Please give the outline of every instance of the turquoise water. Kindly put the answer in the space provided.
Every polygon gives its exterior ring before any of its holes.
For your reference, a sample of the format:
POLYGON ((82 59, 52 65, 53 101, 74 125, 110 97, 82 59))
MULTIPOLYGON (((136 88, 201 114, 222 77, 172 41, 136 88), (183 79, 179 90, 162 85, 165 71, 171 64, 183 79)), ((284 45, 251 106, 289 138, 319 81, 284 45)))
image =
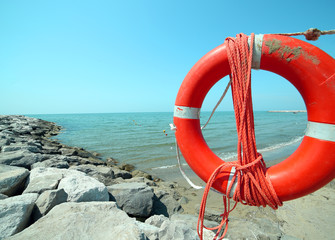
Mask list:
MULTIPOLYGON (((31 116, 54 122, 63 127, 62 132, 56 137, 60 142, 72 146, 82 147, 88 150, 95 151, 101 153, 103 158, 111 157, 121 162, 133 164, 138 168, 152 173, 159 169, 172 168, 176 168, 176 154, 174 133, 170 130, 169 123, 173 122, 173 113, 106 113, 102 114, 61 114, 39 115, 29 115, 31 116)), ((263 154, 265 161, 275 160, 285 158, 288 156, 297 148, 301 141, 305 131, 307 123, 307 113, 281 113, 255 112, 255 124, 257 148, 263 154)), ((236 157, 236 132, 234 112, 216 112, 213 117, 209 125, 203 130, 203 134, 210 148, 220 157, 225 160, 231 159, 236 157)), ((201 123, 204 124, 207 120, 210 114, 209 112, 201 112, 201 123)))

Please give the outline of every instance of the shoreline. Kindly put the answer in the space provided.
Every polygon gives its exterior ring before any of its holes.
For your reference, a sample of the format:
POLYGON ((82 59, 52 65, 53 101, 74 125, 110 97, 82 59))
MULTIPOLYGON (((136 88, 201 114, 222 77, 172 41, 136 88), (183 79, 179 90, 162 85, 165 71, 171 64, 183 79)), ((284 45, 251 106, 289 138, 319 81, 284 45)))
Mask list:
MULTIPOLYGON (((184 178, 181 173, 177 164, 170 167, 163 168, 151 170, 147 170, 148 173, 154 176, 158 176, 161 179, 165 181, 175 182, 182 186, 186 187, 190 187, 190 186, 184 178)), ((185 173, 190 179, 192 181, 198 185, 205 185, 205 181, 204 183, 193 171, 187 164, 188 163, 184 162, 181 167, 185 173)), ((286 159, 285 157, 282 158, 269 161, 266 162, 266 165, 268 168, 277 164, 286 159)))
MULTIPOLYGON (((129 185, 136 187, 131 191, 137 191, 143 187, 147 190, 147 194, 153 194, 152 200, 143 202, 153 201, 151 216, 156 217, 164 208, 169 220, 165 219, 165 230, 170 229, 168 232, 176 232, 179 227, 189 224, 189 231, 195 234, 198 211, 202 196, 203 190, 195 190, 190 187, 180 174, 178 169, 164 169, 156 177, 137 169, 128 164, 116 166, 111 157, 106 163, 100 160, 98 153, 90 152, 78 147, 68 147, 48 137, 58 135, 60 127, 53 123, 22 116, 0 116, 0 149, 0 163, 10 166, 14 166, 24 172, 25 176, 15 194, 7 192, 1 195, 4 199, 0 200, 0 204, 13 198, 28 196, 23 192, 33 188, 28 182, 35 181, 32 177, 36 174, 50 173, 47 178, 43 178, 39 184, 44 185, 50 180, 50 176, 58 178, 57 183, 49 190, 43 190, 43 192, 61 192, 58 186, 63 186, 67 174, 73 174, 70 179, 86 179, 77 188, 85 187, 91 180, 104 189, 108 188, 109 194, 116 194, 113 199, 118 201, 117 192, 122 190, 112 190, 119 186, 123 188, 129 185), (161 181, 158 177, 163 179, 168 177, 174 181, 161 181), (58 179, 60 172, 62 177, 58 179)), ((275 211, 268 207, 252 207, 238 204, 236 209, 230 214, 230 225, 225 239, 252 239, 256 237, 263 239, 331 239, 335 217, 335 185, 334 181, 325 187, 305 197, 284 203, 284 206, 275 211), (328 224, 323 224, 326 220, 328 224)), ((211 193, 208 198, 205 218, 210 226, 217 225, 223 210, 222 205, 222 195, 215 193, 211 193)), ((51 221, 53 217, 61 207, 69 206, 72 200, 68 200, 57 205, 36 222, 30 222, 25 230, 21 229, 18 234, 14 234, 12 239, 22 239, 33 231, 35 226, 41 228, 41 224, 46 221, 51 221)), ((190 178, 197 184, 204 184, 189 168, 183 166, 190 178)), ((147 237, 151 235, 144 231, 144 227, 137 227, 140 223, 136 219, 137 229, 147 237)), ((155 228, 155 237, 164 233, 162 226, 155 228)), ((110 206, 113 200, 103 201, 100 206, 110 206)), ((40 188, 35 190, 37 200, 42 196, 40 188)), ((84 201, 87 207, 88 202, 97 201, 93 199, 84 201)), ((35 199, 31 206, 35 206, 39 204, 35 199)), ((73 226, 73 235, 77 230, 77 226, 73 226)), ((121 205, 122 212, 126 211, 126 207, 121 205)), ((134 193, 126 198, 130 199, 134 198, 134 193)), ((70 196, 72 190, 66 188, 70 196)), ((82 202, 76 202, 77 206, 81 206, 82 202)), ((146 224, 146 229, 154 225, 146 224)), ((95 193, 94 199, 101 193, 95 193)), ((111 231, 114 229, 105 229, 102 231, 111 231)), ((1 222, 0 226, 8 221, 1 222)), ((0 170, 0 181, 2 175, 0 170)), ((144 217, 137 217, 138 220, 144 217)))
MULTIPOLYGON (((120 115, 116 114, 90 114, 83 116, 77 114, 61 115, 57 116, 51 115, 42 115, 38 117, 46 120, 55 122, 65 128, 62 131, 57 137, 61 142, 70 146, 79 146, 91 151, 96 151, 102 154, 102 157, 111 157, 119 161, 138 166, 139 169, 146 171, 157 167, 173 165, 176 163, 176 158, 174 133, 168 129, 168 125, 171 121, 171 114, 167 112, 159 115, 148 113, 128 113, 120 115), (163 129, 166 130, 167 137, 164 133, 163 129), (137 125, 132 121, 135 120, 137 125)), ((220 157, 229 161, 231 157, 235 156, 236 147, 234 143, 234 133, 225 134, 226 131, 222 132, 217 126, 220 123, 228 125, 227 130, 234 130, 233 112, 229 113, 221 113, 216 115, 216 119, 210 128, 203 132, 204 137, 212 150, 220 157)), ((264 151, 264 155, 272 152, 276 152, 275 158, 280 157, 282 147, 290 144, 296 141, 302 133, 299 128, 305 128, 304 124, 298 124, 298 130, 294 131, 286 131, 283 136, 278 130, 272 134, 270 129, 267 125, 263 128, 261 123, 258 133, 258 147, 260 152, 264 151)), ((265 123, 277 118, 272 115, 265 112, 260 112, 255 115, 262 123, 264 118, 265 123)), ((290 118, 295 119, 302 119, 305 115, 293 116, 293 113, 290 118)), ((208 118, 207 113, 201 117, 204 119, 208 118)), ((286 124, 286 121, 282 121, 281 125, 286 124)))

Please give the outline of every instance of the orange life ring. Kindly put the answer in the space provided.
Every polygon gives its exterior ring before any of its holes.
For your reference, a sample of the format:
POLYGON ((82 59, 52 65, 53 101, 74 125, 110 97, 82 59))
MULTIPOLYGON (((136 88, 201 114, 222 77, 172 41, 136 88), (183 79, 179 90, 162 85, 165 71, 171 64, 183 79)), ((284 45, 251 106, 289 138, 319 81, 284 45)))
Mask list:
MULTIPOLYGON (((276 35, 256 35, 254 50, 255 58, 253 62, 254 67, 273 72, 282 76, 292 83, 300 93, 306 105, 308 120, 307 130, 302 142, 296 151, 285 160, 266 169, 272 184, 280 200, 285 201, 304 196, 320 188, 335 178, 335 60, 317 47, 303 41, 289 37, 276 35)), ((213 153, 206 143, 201 132, 199 116, 201 107, 205 97, 214 84, 230 73, 230 69, 227 56, 226 44, 224 43, 208 53, 197 62, 186 76, 180 88, 175 102, 174 121, 176 128, 176 139, 184 158, 195 173, 203 180, 207 182, 212 173, 224 161, 213 153)), ((225 194, 233 168, 220 175, 212 187, 225 194)))

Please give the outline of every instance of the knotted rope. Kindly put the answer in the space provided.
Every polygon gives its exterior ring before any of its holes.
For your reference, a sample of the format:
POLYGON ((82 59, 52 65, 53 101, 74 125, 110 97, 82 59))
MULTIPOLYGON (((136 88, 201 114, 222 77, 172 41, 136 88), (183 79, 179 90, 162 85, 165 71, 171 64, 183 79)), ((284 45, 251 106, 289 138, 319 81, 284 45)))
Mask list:
POLYGON ((318 38, 322 35, 324 35, 335 34, 335 30, 330 30, 322 31, 316 28, 310 28, 304 32, 288 33, 276 33, 276 35, 293 36, 304 35, 307 41, 308 40, 314 40, 312 41, 318 40, 318 38))
POLYGON ((251 69, 254 34, 251 35, 250 49, 248 46, 248 36, 239 33, 235 38, 226 38, 228 58, 231 71, 230 77, 238 138, 237 149, 238 156, 236 162, 226 162, 219 166, 212 174, 207 183, 200 206, 197 231, 201 240, 203 235, 203 228, 217 231, 214 239, 222 239, 228 230, 228 219, 229 213, 236 207, 237 201, 245 205, 258 206, 264 206, 268 205, 274 209, 276 209, 283 204, 278 197, 266 172, 266 165, 261 154, 257 152, 255 137, 253 109, 252 105, 251 90, 251 69), (232 167, 236 170, 230 184, 227 188, 226 195, 223 196, 224 211, 221 222, 217 227, 211 228, 204 227, 204 217, 207 198, 209 191, 219 174, 232 167), (232 208, 230 206, 230 193, 235 180, 237 183, 232 199, 236 202, 232 208))

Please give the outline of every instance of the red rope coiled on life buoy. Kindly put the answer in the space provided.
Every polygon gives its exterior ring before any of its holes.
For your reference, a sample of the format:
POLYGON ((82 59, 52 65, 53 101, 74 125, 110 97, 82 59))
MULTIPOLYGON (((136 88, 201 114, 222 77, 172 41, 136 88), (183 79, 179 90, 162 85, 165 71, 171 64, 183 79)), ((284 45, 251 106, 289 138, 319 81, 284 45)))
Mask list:
POLYGON ((230 77, 238 138, 237 149, 237 161, 224 163, 217 168, 212 174, 207 183, 200 206, 197 231, 201 240, 203 235, 203 228, 217 231, 214 239, 222 239, 227 232, 228 228, 228 219, 229 213, 236 207, 237 201, 245 205, 256 206, 262 206, 264 207, 268 205, 274 209, 276 209, 283 204, 278 197, 266 172, 266 165, 261 154, 257 152, 255 136, 254 121, 251 91, 251 71, 254 34, 251 34, 251 42, 249 48, 248 41, 248 36, 239 33, 235 38, 227 38, 227 50, 229 63, 231 72, 230 77), (204 226, 204 217, 207 198, 209 191, 216 179, 216 177, 228 167, 235 167, 235 173, 231 182, 227 189, 226 195, 223 196, 224 211, 221 222, 216 228, 208 228, 204 226), (238 181, 232 198, 236 203, 230 209, 230 194, 234 181, 238 181))

